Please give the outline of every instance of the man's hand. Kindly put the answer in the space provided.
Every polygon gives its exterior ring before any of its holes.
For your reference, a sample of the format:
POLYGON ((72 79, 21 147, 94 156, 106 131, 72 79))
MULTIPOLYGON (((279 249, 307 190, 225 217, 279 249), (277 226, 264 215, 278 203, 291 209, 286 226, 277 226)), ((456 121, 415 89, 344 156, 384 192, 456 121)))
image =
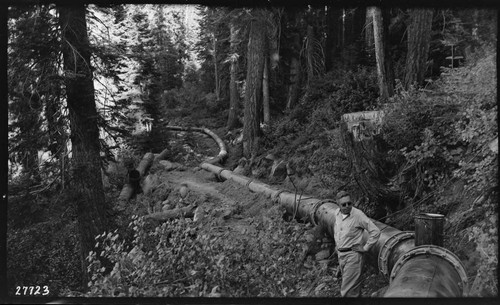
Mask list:
POLYGON ((363 253, 367 252, 364 249, 364 247, 358 244, 357 245, 353 245, 352 248, 352 250, 358 252, 363 253))

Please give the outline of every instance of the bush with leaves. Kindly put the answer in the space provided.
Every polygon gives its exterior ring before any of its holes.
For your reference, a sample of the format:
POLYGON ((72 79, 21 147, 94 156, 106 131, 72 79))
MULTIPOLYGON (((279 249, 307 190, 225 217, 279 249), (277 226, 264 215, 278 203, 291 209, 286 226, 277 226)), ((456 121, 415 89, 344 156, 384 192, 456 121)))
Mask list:
POLYGON ((412 88, 406 92, 401 86, 397 86, 397 93, 389 104, 384 107, 385 115, 384 138, 392 150, 392 155, 405 157, 397 158, 404 170, 415 172, 412 184, 422 186, 413 189, 415 195, 431 191, 452 178, 464 178, 468 183, 468 188, 481 190, 492 183, 491 177, 495 177, 497 156, 488 148, 488 144, 497 137, 495 93, 495 67, 494 56, 487 52, 481 60, 460 68, 445 69, 442 77, 435 85, 435 89, 432 93, 412 88))
POLYGON ((159 296, 227 296, 231 297, 254 296, 291 296, 298 295, 298 287, 304 284, 300 274, 302 251, 306 241, 301 238, 304 231, 304 227, 294 223, 282 222, 280 207, 272 208, 266 216, 255 218, 256 237, 213 229, 207 232, 204 228, 211 225, 206 223, 200 225, 189 219, 179 219, 168 221, 156 227, 147 224, 142 217, 134 216, 130 225, 134 233, 133 240, 128 244, 122 240, 117 231, 103 234, 97 237, 97 245, 103 250, 102 255, 110 260, 115 267, 111 270, 106 270, 96 258, 96 253, 92 252, 89 257, 89 270, 92 275, 87 296, 128 296, 132 297, 159 296))

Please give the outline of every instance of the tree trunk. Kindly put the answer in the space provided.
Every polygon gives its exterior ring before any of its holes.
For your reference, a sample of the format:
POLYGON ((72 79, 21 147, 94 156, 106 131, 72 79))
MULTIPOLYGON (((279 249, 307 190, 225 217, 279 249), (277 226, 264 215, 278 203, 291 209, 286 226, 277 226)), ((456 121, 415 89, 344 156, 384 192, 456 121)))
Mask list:
POLYGON ((313 80, 314 76, 314 60, 315 62, 314 53, 314 29, 312 25, 308 25, 307 28, 307 34, 306 39, 307 43, 306 48, 307 70, 307 87, 309 88, 310 85, 313 80))
POLYGON ((338 58, 339 52, 341 46, 342 24, 342 9, 335 8, 331 6, 327 6, 327 36, 326 40, 325 61, 326 71, 331 71, 334 64, 335 58, 338 58))
POLYGON ((373 22, 372 7, 368 7, 366 10, 365 27, 365 42, 366 48, 369 54, 373 56, 374 52, 374 31, 373 22))
POLYGON ((423 84, 426 70, 428 54, 430 43, 433 13, 432 9, 412 9, 410 15, 410 24, 408 28, 408 48, 405 67, 405 71, 404 84, 407 89, 412 85, 416 85, 419 86, 423 84))
POLYGON ((355 43, 361 39, 362 39, 362 35, 363 29, 366 19, 366 10, 362 7, 351 9, 346 10, 350 13, 347 16, 345 23, 346 23, 346 33, 345 44, 348 45, 355 43))
POLYGON ((243 143, 243 152, 246 158, 250 158, 258 153, 258 143, 260 135, 260 114, 259 112, 262 101, 262 83, 264 64, 265 59, 264 54, 266 25, 263 16, 262 9, 255 9, 251 11, 255 16, 250 25, 250 30, 247 57, 247 69, 244 112, 243 143))
POLYGON ((221 92, 220 87, 220 82, 218 72, 218 68, 217 49, 217 42, 216 37, 214 33, 212 33, 213 52, 214 64, 215 84, 215 93, 217 101, 220 100, 220 96, 221 92))
POLYGON ((387 81, 387 88, 389 96, 390 97, 394 95, 395 80, 393 60, 393 52, 391 51, 389 35, 390 35, 389 31, 390 21, 391 20, 390 15, 390 9, 383 9, 382 12, 383 23, 384 39, 384 50, 385 58, 384 62, 385 70, 387 81))
MULTIPOLYGON (((236 82, 237 82, 238 70, 238 62, 237 57, 233 57, 231 61, 230 68, 230 82, 229 86, 230 92, 230 107, 228 116, 227 127, 230 130, 238 127, 239 123, 238 116, 240 112, 240 106, 239 95, 236 82)), ((231 54, 236 54, 237 48, 237 36, 238 32, 236 28, 235 21, 230 22, 230 46, 231 54)))
POLYGON ((269 59, 267 56, 264 61, 263 80, 263 121, 266 125, 270 123, 270 104, 269 98, 270 100, 269 93, 269 59))
MULTIPOLYGON (((140 178, 142 178, 151 166, 153 162, 154 161, 158 161, 162 159, 158 158, 155 158, 153 153, 146 153, 140 163, 137 167, 136 170, 138 171, 140 178)), ((124 204, 127 201, 131 198, 136 190, 136 189, 133 184, 128 181, 124 186, 120 194, 118 199, 120 203, 120 208, 125 208, 124 204)))
POLYGON ((170 210, 163 212, 158 212, 146 215, 144 217, 145 220, 152 219, 150 220, 165 221, 175 218, 179 218, 183 217, 187 218, 191 218, 194 216, 194 212, 195 206, 188 206, 186 207, 178 208, 170 210))
POLYGON ((386 42, 386 34, 384 30, 384 26, 382 13, 380 8, 372 7, 371 9, 371 13, 373 20, 373 27, 375 47, 375 51, 377 66, 377 71, 379 88, 380 96, 381 100, 387 100, 393 93, 392 81, 388 79, 388 74, 386 60, 386 49, 387 51, 386 42))
POLYGON ((68 6, 58 6, 60 24, 62 31, 62 49, 64 62, 66 91, 70 122, 72 150, 72 160, 73 190, 76 199, 80 248, 81 264, 83 275, 83 283, 85 287, 88 281, 87 274, 87 265, 86 258, 90 251, 94 249, 95 236, 104 232, 107 227, 107 222, 105 210, 105 200, 101 175, 99 131, 97 125, 97 116, 94 94, 92 71, 90 60, 91 53, 87 33, 85 14, 85 8, 83 4, 68 6))
MULTIPOLYGON (((291 59, 290 68, 290 83, 288 91, 288 99, 286 109, 290 109, 294 107, 298 100, 301 78, 301 70, 300 61, 298 57, 293 56, 291 59)), ((298 39, 298 33, 297 36, 298 39)))

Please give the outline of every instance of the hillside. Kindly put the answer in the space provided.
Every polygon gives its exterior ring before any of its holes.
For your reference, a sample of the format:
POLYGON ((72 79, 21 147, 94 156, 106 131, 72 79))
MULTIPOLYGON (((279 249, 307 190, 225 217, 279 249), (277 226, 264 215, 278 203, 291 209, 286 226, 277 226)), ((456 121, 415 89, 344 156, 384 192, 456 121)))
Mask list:
MULTIPOLYGON (((152 245, 163 245, 164 249, 145 256, 136 267, 157 272, 152 266, 162 266, 160 270, 177 270, 166 279, 162 272, 144 274, 135 279, 150 282, 139 287, 130 295, 247 296, 339 296, 339 279, 334 277, 338 263, 333 251, 331 238, 320 234, 309 224, 291 220, 284 215, 284 209, 261 194, 253 193, 232 181, 221 182, 215 175, 197 167, 206 157, 217 153, 216 143, 206 135, 182 132, 172 132, 170 144, 172 151, 185 150, 168 159, 184 165, 181 171, 168 169, 158 165, 150 170, 155 182, 151 196, 140 195, 129 206, 136 207, 131 214, 147 215, 150 204, 157 211, 161 210, 161 202, 167 200, 173 204, 179 201, 178 191, 182 182, 188 184, 189 194, 182 204, 196 204, 202 220, 172 220, 165 223, 146 223, 135 218, 138 236, 152 234, 152 245), (161 234, 178 234, 177 238, 191 238, 191 242, 169 246, 162 244, 161 234), (201 255, 208 260, 200 262, 191 260, 201 255), (171 260, 174 253, 178 255, 176 266, 171 260), (191 275, 183 280, 183 275, 188 268, 191 275), (174 252, 161 256, 168 249, 174 252)), ((470 296, 490 296, 496 294, 496 280, 494 270, 497 254, 495 247, 497 243, 495 204, 497 194, 492 180, 483 180, 486 188, 481 191, 466 175, 457 178, 437 180, 429 191, 434 196, 408 202, 407 206, 383 218, 387 223, 402 230, 414 230, 414 217, 420 213, 441 213, 445 215, 445 247, 455 253, 463 262, 470 280, 470 296)), ((345 148, 339 143, 339 129, 328 129, 316 134, 310 133, 314 121, 297 127, 296 134, 289 133, 290 140, 279 137, 274 140, 271 132, 269 142, 277 141, 280 146, 265 150, 256 158, 255 167, 246 170, 246 174, 280 189, 321 198, 333 198, 338 184, 353 191, 355 198, 364 198, 349 172, 349 156, 344 155, 345 148), (273 177, 269 176, 273 162, 265 159, 270 153, 297 165, 298 175, 292 178, 277 174, 273 177), (331 162, 337 167, 336 172, 325 166, 331 162)), ((460 102, 460 92, 449 93, 451 88, 462 88, 469 95, 482 95, 493 88, 495 65, 494 57, 486 54, 468 67, 451 70, 427 91, 400 94, 424 95, 425 100, 434 100, 433 108, 454 95, 460 102)), ((117 289, 124 280, 131 278, 122 273, 96 278, 91 295, 121 294, 130 296, 129 292, 117 289), (102 281, 106 279, 118 281, 111 285, 102 281)), ((363 296, 368 297, 389 283, 377 270, 369 265, 363 288, 363 296)), ((229 157, 223 167, 234 170, 241 155, 241 144, 228 144, 229 157)), ((204 126, 210 126, 222 137, 227 136, 227 130, 217 127, 217 116, 203 118, 204 126)), ((492 159, 481 171, 495 175, 497 161, 492 159)), ((471 149, 461 155, 461 160, 473 160, 477 151, 471 149)), ((279 119, 275 130, 293 120, 293 114, 279 119)), ((171 123, 192 122, 192 118, 188 115, 181 118, 171 118, 171 123)), ((496 159, 493 146, 479 151, 496 159)), ((358 207, 369 211, 373 203, 358 201, 358 207)), ((133 244, 142 244, 142 237, 136 237, 133 244)), ((427 171, 443 169, 427 165, 427 171)), ((496 107, 482 113, 487 117, 496 107)), ((435 153, 427 156, 431 159, 439 156, 435 153)), ((324 107, 319 101, 316 110, 324 107)), ((434 126, 419 126, 424 130, 434 126)), ((462 107, 471 107, 469 102, 462 107)))

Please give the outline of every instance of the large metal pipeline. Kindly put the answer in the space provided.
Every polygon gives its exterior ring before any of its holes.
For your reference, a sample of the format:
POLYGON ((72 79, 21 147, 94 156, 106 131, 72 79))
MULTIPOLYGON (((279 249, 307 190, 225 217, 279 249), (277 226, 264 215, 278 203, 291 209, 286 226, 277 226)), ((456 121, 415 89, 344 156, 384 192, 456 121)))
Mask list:
MULTIPOLYGON (((401 231, 376 220, 371 219, 381 231, 378 241, 374 244, 368 253, 373 259, 380 272, 389 278, 390 282, 383 296, 388 297, 452 297, 467 296, 468 279, 464 268, 460 260, 450 251, 440 246, 424 244, 415 245, 415 233, 407 231, 401 231)), ((296 194, 273 188, 265 184, 251 178, 235 174, 228 170, 212 164, 224 160, 227 154, 224 142, 214 133, 206 128, 190 128, 170 126, 168 128, 172 130, 192 131, 203 132, 211 136, 218 143, 220 150, 218 156, 202 163, 200 167, 216 174, 221 178, 232 180, 247 187, 251 191, 264 194, 278 203, 284 206, 287 212, 321 227, 328 234, 333 237, 333 230, 335 222, 335 214, 339 208, 331 199, 317 199, 310 196, 301 196, 297 199, 296 194)), ((366 241, 367 234, 363 237, 366 241)))
POLYGON ((210 130, 206 128, 192 127, 170 126, 165 126, 166 129, 180 131, 197 132, 204 133, 210 136, 218 144, 219 148, 219 152, 217 156, 206 161, 205 162, 210 164, 219 163, 223 161, 227 156, 227 150, 225 145, 223 141, 215 133, 210 130))
MULTIPOLYGON (((416 246, 414 232, 401 231, 376 220, 372 220, 381 231, 380 238, 367 254, 374 258, 375 263, 382 274, 389 278, 390 283, 383 297, 453 297, 466 296, 468 280, 465 270, 460 260, 451 252, 439 246, 431 245, 416 246)), ((334 214, 340 209, 331 199, 323 200, 304 195, 297 198, 296 194, 277 189, 251 178, 235 174, 231 171, 206 162, 200 165, 203 169, 217 174, 220 178, 232 180, 247 187, 251 191, 264 194, 283 206, 289 213, 294 214, 299 218, 320 226, 332 237, 335 220, 334 214)), ((367 239, 366 232, 364 238, 367 239)))

